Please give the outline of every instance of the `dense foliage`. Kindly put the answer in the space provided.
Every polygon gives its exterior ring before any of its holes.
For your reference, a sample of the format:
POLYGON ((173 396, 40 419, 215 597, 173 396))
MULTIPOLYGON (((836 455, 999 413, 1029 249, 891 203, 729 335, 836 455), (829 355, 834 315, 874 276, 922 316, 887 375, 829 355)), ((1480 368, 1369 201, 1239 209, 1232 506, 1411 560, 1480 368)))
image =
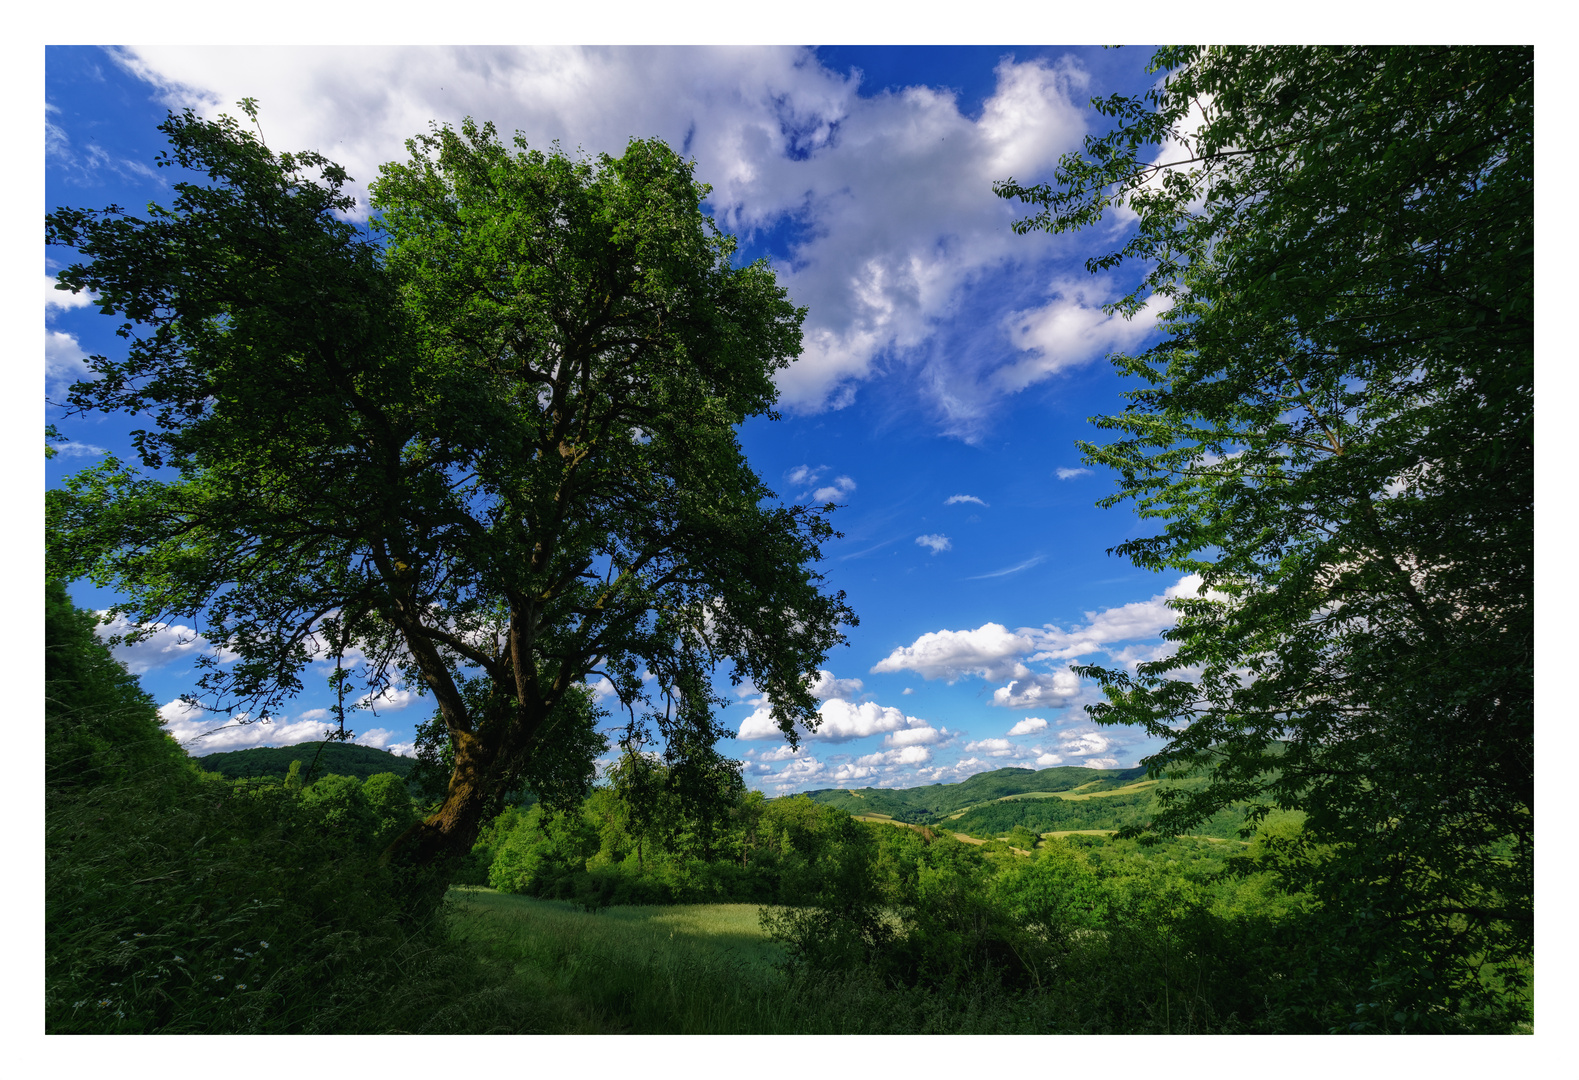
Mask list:
POLYGON ((390 772, 363 779, 331 775, 304 786, 300 766, 287 777, 234 782, 200 771, 160 727, 153 705, 93 632, 95 616, 73 607, 58 583, 46 587, 47 708, 45 854, 45 1029, 61 1033, 381 1032, 397 1029, 449 1032, 518 1026, 519 1009, 500 993, 501 975, 449 939, 441 919, 412 920, 379 856, 387 844, 416 819, 402 780, 390 772))
POLYGON ((766 692, 786 733, 818 721, 808 683, 853 614, 811 568, 831 531, 822 508, 782 505, 744 460, 735 431, 746 418, 770 413, 777 392, 771 376, 799 354, 801 317, 764 263, 734 267, 734 243, 706 218, 692 166, 659 141, 632 141, 623 156, 586 159, 502 145, 491 126, 438 129, 409 143, 410 160, 386 166, 371 189, 377 239, 346 220, 345 172, 317 154, 276 154, 232 118, 206 123, 190 112, 168 119, 169 163, 207 175, 209 183, 177 182, 173 202, 139 219, 120 210, 60 209, 46 218, 48 240, 81 256, 57 280, 125 318, 126 356, 89 358, 95 377, 70 389, 72 410, 129 412, 152 421, 135 435, 140 468, 110 457, 48 493, 50 574, 115 587, 135 627, 184 618, 239 660, 206 659, 201 685, 211 707, 263 715, 299 690, 302 670, 332 659, 337 690, 346 691, 348 655, 371 692, 401 680, 430 694, 440 710, 436 737, 452 766, 443 803, 401 841, 398 861, 442 872, 521 785, 574 802, 606 745, 585 682, 605 675, 632 714, 632 740, 657 731, 686 796, 706 794, 733 767, 718 756, 712 677, 718 667, 766 692))
POLYGON ((1017 230, 1083 231, 1122 208, 1123 246, 1087 263, 1094 272, 1138 260, 1145 278, 1115 309, 1134 314, 1148 298, 1165 305, 1160 344, 1114 362, 1134 383, 1126 412, 1096 420, 1115 441, 1083 444, 1086 461, 1115 469, 1121 487, 1103 505, 1129 503, 1162 530, 1116 548, 1143 568, 1200 574, 1201 595, 1178 600, 1173 654, 1130 670, 1085 668, 1108 692, 1096 720, 1142 726, 1165 741, 1152 769, 1208 768, 1211 784, 1176 794, 1154 828, 1179 833, 1234 801, 1305 812, 1306 827, 1265 852, 1289 887, 1318 897, 1321 926, 1308 950, 1309 974, 1342 972, 1361 1017, 1424 1031, 1484 999, 1486 969, 1516 981, 1533 948, 1533 51, 1528 48, 1277 48, 1164 48, 1152 64, 1166 78, 1144 97, 1095 102, 1117 125, 1062 161, 1051 185, 1000 184, 999 193, 1041 208, 1017 230))
MULTIPOLYGON (((485 827, 462 874, 510 894, 572 901, 604 922, 574 923, 563 909, 511 909, 469 901, 432 919, 414 918, 381 854, 419 812, 398 775, 307 777, 298 746, 285 776, 233 781, 200 772, 161 731, 146 701, 137 725, 97 711, 138 692, 92 631, 91 619, 53 591, 49 655, 101 680, 58 684, 51 693, 78 702, 74 730, 90 735, 101 771, 51 783, 46 822, 46 1013, 51 1032, 946 1031, 1182 1032, 1412 1030, 1414 1026, 1354 1015, 1341 976, 1306 977, 1313 900, 1278 889, 1268 873, 1230 873, 1235 857, 1254 858, 1295 832, 1273 830, 1251 843, 1183 838, 1149 846, 1100 834, 1045 839, 1021 825, 989 843, 964 843, 943 828, 863 821, 811 799, 738 794, 719 818, 677 797, 660 776, 642 807, 618 776, 570 809, 510 807, 485 827), (767 930, 675 938, 675 929, 739 909, 688 906, 662 916, 610 905, 739 902, 767 930), (660 937, 635 932, 632 919, 671 928, 660 937)), ((1511 1030, 1529 1013, 1518 985, 1488 984, 1490 1007, 1437 1018, 1437 1030, 1511 1030)), ((1070 804, 1127 802, 1123 788, 1109 788, 1070 804)), ((986 808, 1050 801, 1007 799, 986 808)))

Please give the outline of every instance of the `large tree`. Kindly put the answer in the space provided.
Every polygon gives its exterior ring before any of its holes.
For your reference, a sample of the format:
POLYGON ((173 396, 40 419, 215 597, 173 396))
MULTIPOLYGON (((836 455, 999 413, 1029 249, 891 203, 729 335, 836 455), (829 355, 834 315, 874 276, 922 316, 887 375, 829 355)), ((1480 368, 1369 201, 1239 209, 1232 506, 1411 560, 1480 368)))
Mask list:
POLYGON ((734 241, 713 228, 691 166, 659 141, 632 141, 623 156, 583 159, 502 145, 491 126, 433 129, 371 186, 377 237, 354 225, 344 172, 317 154, 276 154, 231 117, 208 123, 189 113, 167 121, 171 163, 206 173, 210 183, 177 183, 173 202, 136 219, 119 210, 60 210, 47 217, 48 239, 82 255, 58 280, 125 317, 126 356, 90 358, 95 377, 71 388, 69 406, 79 412, 120 410, 153 420, 135 435, 139 464, 107 459, 49 494, 50 571, 115 587, 135 625, 190 618, 221 652, 208 656, 200 690, 207 706, 265 716, 298 691, 309 664, 331 662, 375 692, 400 679, 432 696, 453 766, 441 808, 395 843, 392 856, 419 865, 441 864, 468 850, 485 815, 522 782, 573 790, 604 744, 586 682, 606 675, 636 727, 656 722, 681 773, 729 771, 716 752, 715 667, 766 691, 787 734, 816 718, 808 681, 853 614, 811 568, 829 531, 824 508, 783 507, 744 461, 735 430, 745 418, 771 412, 775 372, 799 354, 801 317, 765 265, 734 266, 734 241))
POLYGON ((1133 315, 1151 295, 1168 304, 1159 345, 1114 363, 1137 384, 1123 413, 1096 420, 1114 439, 1081 444, 1087 461, 1116 469, 1121 487, 1104 505, 1128 502, 1162 529, 1116 548, 1142 567, 1200 573, 1203 594, 1176 602, 1175 652, 1130 670, 1089 667, 1109 699, 1092 711, 1099 722, 1139 724, 1165 741, 1153 769, 1206 769, 1210 785, 1169 802, 1153 827, 1175 833, 1229 802, 1304 810, 1305 831, 1281 845, 1281 871, 1322 901, 1323 942, 1304 974, 1327 981, 1332 1023, 1416 1030, 1453 1026, 1487 1000, 1485 971, 1501 963, 1510 979, 1532 947, 1533 55, 1529 48, 1165 48, 1152 59, 1159 81, 1145 96, 1093 102, 1117 123, 1062 161, 1051 185, 998 184, 998 193, 1039 207, 1017 230, 1087 231, 1116 209, 1122 245, 1087 262, 1093 273, 1139 262, 1138 285, 1113 308, 1133 315))

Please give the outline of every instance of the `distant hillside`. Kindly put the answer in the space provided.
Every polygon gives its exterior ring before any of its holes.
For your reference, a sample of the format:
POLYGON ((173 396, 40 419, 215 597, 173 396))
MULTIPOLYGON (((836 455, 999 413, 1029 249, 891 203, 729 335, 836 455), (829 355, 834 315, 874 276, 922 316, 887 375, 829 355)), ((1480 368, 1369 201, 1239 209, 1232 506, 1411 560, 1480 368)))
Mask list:
MULTIPOLYGON (((1122 770, 1093 770, 1081 767, 1062 767, 1037 771, 1020 768, 1007 768, 977 775, 959 783, 904 789, 826 789, 807 793, 814 801, 844 809, 853 814, 878 814, 913 824, 931 824, 979 838, 1002 837, 1018 826, 1040 833, 1088 830, 1110 831, 1149 821, 1158 809, 1155 794, 1158 786, 1195 787, 1207 782, 1201 777, 1162 781, 1147 779, 1144 767, 1122 770)), ((1238 837, 1246 818, 1243 805, 1222 810, 1193 828, 1192 835, 1229 839, 1238 837)), ((1268 823, 1299 815, 1275 810, 1268 823)))
POLYGON ((309 742, 281 748, 256 748, 211 754, 196 759, 204 770, 218 773, 230 779, 266 777, 286 777, 292 760, 301 760, 304 773, 312 765, 314 777, 332 774, 364 779, 376 774, 389 772, 407 778, 416 764, 415 759, 398 756, 384 750, 351 744, 309 742), (315 753, 318 762, 313 766, 315 753))
POLYGON ((977 774, 961 782, 904 789, 823 789, 806 793, 813 801, 847 810, 851 813, 878 813, 914 823, 930 823, 943 817, 1011 796, 1072 791, 1093 792, 1122 787, 1144 778, 1146 770, 1142 767, 1124 770, 1095 770, 1074 765, 1038 770, 1011 767, 977 774))

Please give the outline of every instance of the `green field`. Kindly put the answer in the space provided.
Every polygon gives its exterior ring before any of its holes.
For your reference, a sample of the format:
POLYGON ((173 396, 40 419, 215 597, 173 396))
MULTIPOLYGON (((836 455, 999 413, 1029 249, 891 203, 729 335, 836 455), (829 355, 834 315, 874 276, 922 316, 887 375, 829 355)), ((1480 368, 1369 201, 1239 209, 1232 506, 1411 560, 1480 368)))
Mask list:
POLYGON ((450 892, 451 924, 457 934, 510 973, 495 993, 511 996, 512 1030, 521 1033, 807 1034, 976 1033, 1056 1030, 1057 1019, 1038 1010, 1007 1010, 1001 997, 981 992, 953 997, 910 991, 861 974, 786 974, 776 969, 784 955, 759 926, 759 905, 736 904, 612 907, 590 914, 569 903, 502 894, 489 889, 457 887, 450 892))

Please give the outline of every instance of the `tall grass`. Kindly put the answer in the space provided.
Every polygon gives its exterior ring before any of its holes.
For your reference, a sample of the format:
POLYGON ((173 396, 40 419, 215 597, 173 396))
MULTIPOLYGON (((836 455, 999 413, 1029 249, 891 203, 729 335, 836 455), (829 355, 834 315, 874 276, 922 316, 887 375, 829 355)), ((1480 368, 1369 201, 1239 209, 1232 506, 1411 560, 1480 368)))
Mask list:
POLYGON ((537 1031, 577 1033, 810 1034, 1038 1033, 1107 1030, 1066 1011, 1066 1003, 1052 995, 1015 992, 984 980, 946 988, 909 987, 892 982, 867 969, 838 972, 781 969, 785 952, 762 931, 758 906, 741 904, 609 908, 591 914, 567 902, 527 899, 475 887, 451 890, 451 931, 514 971, 513 989, 537 1031))

